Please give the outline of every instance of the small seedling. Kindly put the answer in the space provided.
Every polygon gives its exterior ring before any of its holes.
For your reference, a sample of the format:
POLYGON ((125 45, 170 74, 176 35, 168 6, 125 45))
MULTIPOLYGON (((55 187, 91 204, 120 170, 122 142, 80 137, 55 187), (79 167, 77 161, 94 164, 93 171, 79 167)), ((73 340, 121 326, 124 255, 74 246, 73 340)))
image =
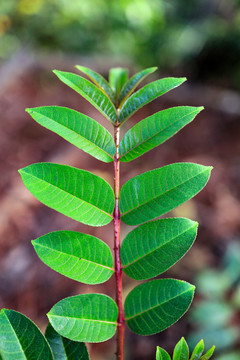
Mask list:
POLYGON ((46 339, 32 322, 19 313, 9 310, 2 310, 0 317, 0 354, 4 360, 21 359, 88 359, 88 353, 83 342, 96 343, 105 341, 111 338, 117 333, 117 360, 124 360, 124 333, 125 323, 134 332, 141 335, 152 335, 164 330, 181 318, 188 309, 192 301, 195 287, 185 281, 168 278, 148 281, 137 286, 128 294, 124 305, 122 297, 122 273, 136 280, 149 280, 163 273, 183 257, 192 245, 196 237, 198 224, 194 221, 184 218, 167 218, 154 220, 194 197, 207 183, 212 167, 189 163, 176 163, 143 173, 129 180, 120 188, 120 162, 130 162, 166 141, 194 119, 203 107, 181 106, 160 111, 142 120, 125 133, 120 142, 120 127, 139 109, 155 99, 185 82, 185 78, 164 78, 151 83, 134 92, 141 81, 157 69, 151 68, 141 71, 129 79, 125 69, 119 68, 110 70, 109 83, 99 74, 83 66, 76 68, 89 77, 91 82, 74 73, 54 71, 60 80, 88 100, 113 125, 114 137, 101 125, 93 119, 74 110, 58 106, 49 106, 27 109, 27 111, 38 123, 61 136, 72 144, 99 160, 114 165, 114 189, 102 178, 88 171, 68 166, 51 163, 36 163, 19 170, 26 188, 42 203, 79 222, 93 226, 104 226, 113 221, 114 225, 113 242, 114 260, 109 245, 94 236, 72 231, 57 231, 44 235, 32 242, 38 255, 43 262, 56 271, 74 280, 91 285, 104 283, 114 274, 116 281, 116 293, 115 300, 103 294, 92 293, 69 297, 61 300, 47 313, 50 323, 47 328, 46 339), (131 230, 120 245, 120 221, 131 226, 139 226, 131 230), (35 345, 29 347, 29 338, 35 345))
MULTIPOLYGON (((172 360, 209 360, 212 356, 214 352, 215 348, 215 346, 211 347, 205 354, 203 354, 204 350, 204 343, 202 339, 196 346, 193 351, 191 356, 190 357, 189 349, 188 345, 183 337, 181 339, 176 345, 174 349, 172 360)), ((171 358, 169 354, 163 349, 159 347, 157 347, 156 358, 156 360, 171 360, 171 358)))

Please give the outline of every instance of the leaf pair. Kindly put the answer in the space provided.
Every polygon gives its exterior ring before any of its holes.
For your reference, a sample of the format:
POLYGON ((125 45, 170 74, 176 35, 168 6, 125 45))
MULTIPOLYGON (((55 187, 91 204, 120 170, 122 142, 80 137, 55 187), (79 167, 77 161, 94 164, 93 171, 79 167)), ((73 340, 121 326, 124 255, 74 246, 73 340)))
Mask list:
MULTIPOLYGON (((123 241, 121 248, 121 260, 124 272, 130 277, 136 280, 150 279, 164 272, 172 266, 183 257, 192 245, 196 237, 198 224, 190 220, 182 218, 169 218, 147 223, 140 226, 129 233, 123 241)), ((32 242, 36 252, 42 261, 51 268, 65 276, 77 281, 88 284, 97 284, 105 282, 111 277, 114 272, 113 265, 113 259, 109 246, 96 237, 78 232, 70 231, 56 231, 45 235, 37 239, 32 242)))
POLYGON ((48 327, 44 336, 33 322, 25 316, 18 312, 12 310, 2 309, 0 313, 0 358, 3 360, 60 360, 89 360, 89 357, 87 349, 84 343, 75 342, 68 339, 64 338, 57 333, 55 331, 49 323, 48 327))
MULTIPOLYGON (((182 281, 171 279, 163 279, 161 280, 156 280, 140 285, 130 292, 126 299, 124 307, 126 316, 126 322, 130 329, 138 334, 145 335, 149 335, 157 333, 167 328, 177 321, 187 310, 192 300, 194 291, 194 286, 182 281)), ((117 306, 113 300, 105 295, 97 294, 86 294, 70 297, 62 300, 54 306, 48 314, 49 319, 55 330, 63 336, 75 341, 98 342, 105 341, 112 337, 115 333, 117 325, 118 310, 117 306)))
MULTIPOLYGON (((109 162, 113 161, 116 150, 112 136, 107 130, 93 119, 72 109, 58 106, 46 106, 26 110, 33 118, 37 122, 48 129, 56 133, 75 146, 101 161, 105 162, 109 162)), ((186 125, 191 122, 194 118, 203 108, 201 107, 180 106, 161 111, 141 121, 130 129, 123 137, 120 143, 119 151, 120 155, 120 161, 127 162, 133 160, 166 141, 170 138, 186 125)))
MULTIPOLYGON (((25 185, 32 194, 39 200, 46 205, 56 210, 73 219, 92 226, 102 226, 107 224, 112 221, 113 217, 112 215, 115 203, 113 190, 107 182, 98 176, 84 170, 80 170, 70 166, 47 163, 38 163, 19 170, 25 185)), ((205 185, 209 178, 212 167, 207 167, 200 165, 189 163, 176 163, 144 173, 133 178, 123 185, 120 194, 120 204, 121 220, 127 224, 132 225, 137 225, 153 219, 166 213, 190 199, 198 193, 205 185)))
MULTIPOLYGON (((204 360, 209 360, 212 356, 214 352, 215 348, 215 346, 214 346, 210 349, 203 355, 204 347, 204 343, 202 339, 196 346, 190 358, 190 359, 189 358, 189 349, 187 344, 184 338, 180 338, 182 339, 179 341, 175 347, 172 360, 204 360)), ((159 347, 157 347, 156 358, 156 360, 171 360, 171 359, 168 353, 163 349, 159 347)))

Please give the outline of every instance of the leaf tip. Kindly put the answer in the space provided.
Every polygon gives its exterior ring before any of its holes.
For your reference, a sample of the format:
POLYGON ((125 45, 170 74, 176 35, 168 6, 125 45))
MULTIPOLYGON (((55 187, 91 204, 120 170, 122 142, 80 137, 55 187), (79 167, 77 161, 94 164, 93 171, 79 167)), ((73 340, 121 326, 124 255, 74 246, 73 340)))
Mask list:
POLYGON ((179 80, 182 84, 183 83, 187 81, 187 78, 185 77, 180 77, 179 80))
POLYGON ((62 72, 58 70, 54 69, 53 72, 55 75, 59 77, 59 76, 62 72))
POLYGON ((31 108, 26 108, 25 111, 30 114, 33 113, 33 109, 31 108))
POLYGON ((33 246, 34 247, 35 247, 36 239, 35 240, 31 240, 31 242, 33 246))
POLYGON ((76 68, 81 71, 82 71, 82 70, 84 67, 80 65, 75 65, 75 69, 76 68))

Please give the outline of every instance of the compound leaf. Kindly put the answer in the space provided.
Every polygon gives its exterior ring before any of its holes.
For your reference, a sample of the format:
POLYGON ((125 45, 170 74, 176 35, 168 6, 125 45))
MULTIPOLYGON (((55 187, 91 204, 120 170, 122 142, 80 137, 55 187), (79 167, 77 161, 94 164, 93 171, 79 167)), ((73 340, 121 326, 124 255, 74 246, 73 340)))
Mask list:
POLYGON ((124 184, 120 193, 120 206, 121 218, 123 222, 129 225, 135 225, 143 223, 166 213, 190 199, 198 193, 206 184, 209 178, 212 167, 208 167, 192 163, 175 163, 164 167, 146 172, 131 179, 124 184))
POLYGON ((158 346, 157 347, 156 356, 156 360, 171 360, 171 359, 168 353, 163 349, 158 346))
POLYGON ((64 165, 49 163, 36 163, 19 170, 23 181, 28 190, 40 201, 51 208, 56 210, 73 219, 92 226, 102 226, 108 224, 112 219, 112 214, 114 207, 114 194, 112 189, 108 183, 103 179, 87 171, 64 165))
POLYGON ((102 241, 94 236, 72 231, 56 231, 45 235, 37 239, 32 242, 36 252, 42 261, 47 265, 56 271, 74 280, 88 284, 98 284, 107 281, 112 275, 114 271, 113 266, 113 259, 109 246, 102 241))
POLYGON ((130 329, 134 332, 141 335, 152 335, 164 330, 169 327, 182 317, 183 315, 188 309, 192 301, 195 287, 187 282, 173 279, 162 279, 158 280, 154 280, 140 285, 131 291, 127 297, 125 303, 126 322, 130 329))
POLYGON ((108 296, 100 294, 85 294, 66 298, 60 301, 52 308, 48 314, 47 314, 52 325, 57 332, 62 336, 74 341, 88 342, 92 342, 96 343, 105 341, 111 338, 115 334, 117 325, 118 309, 116 303, 108 296))
POLYGON ((125 121, 131 116, 138 110, 145 105, 174 88, 182 84, 187 78, 165 78, 153 82, 144 86, 144 87, 139 90, 131 95, 126 101, 123 105, 120 111, 119 116, 119 123, 123 123, 125 121))
POLYGON ((192 245, 196 237, 198 223, 184 218, 168 218, 146 223, 138 227, 129 233, 123 241, 121 248, 121 256, 123 271, 130 277, 136 280, 149 279, 158 275, 164 272, 172 266, 185 255, 192 245))
POLYGON ((199 360, 204 350, 204 342, 202 339, 196 346, 194 349, 192 354, 190 360, 199 360))
POLYGON ((99 88, 89 81, 78 75, 73 73, 54 70, 53 72, 57 75, 60 80, 77 92, 81 95, 100 111, 110 122, 115 123, 117 122, 117 115, 116 110, 113 104, 107 95, 99 88))
POLYGON ((194 118, 204 107, 199 107, 181 106, 164 110, 154 114, 144 119, 134 126, 126 133, 121 141, 119 149, 120 157, 120 161, 127 162, 133 160, 166 141, 186 125, 191 122, 194 118))
POLYGON ((111 68, 109 72, 109 82, 111 86, 115 93, 116 99, 117 99, 121 90, 123 86, 126 82, 128 77, 128 73, 127 69, 121 68, 111 68))
POLYGON ((189 360, 189 349, 187 344, 184 338, 182 337, 181 339, 176 345, 174 349, 173 358, 173 360, 189 360))
POLYGON ((53 328, 51 324, 49 323, 46 330, 45 335, 48 342, 52 350, 54 358, 54 360, 89 360, 89 356, 88 351, 86 346, 83 342, 79 342, 73 341, 63 337, 56 332, 53 328))
POLYGON ((109 96, 112 102, 116 101, 115 100, 115 96, 113 91, 109 84, 103 76, 92 70, 86 67, 78 65, 76 65, 76 68, 80 71, 87 75, 93 82, 109 96))
POLYGON ((52 352, 45 338, 36 325, 32 321, 22 314, 18 312, 12 310, 2 309, 0 313, 0 353, 3 360, 49 360, 53 360, 52 352))
POLYGON ((200 360, 209 360, 212 356, 214 352, 215 348, 215 346, 211 347, 206 353, 206 354, 201 357, 200 360))
POLYGON ((110 133, 102 126, 93 119, 72 109, 56 106, 47 106, 43 107, 39 107, 26 110, 37 122, 46 128, 56 133, 72 144, 96 158, 104 162, 112 162, 115 154, 115 146, 114 141, 110 133))
POLYGON ((134 75, 126 82, 122 88, 120 93, 119 98, 120 108, 122 105, 126 100, 132 93, 141 82, 149 75, 157 70, 157 67, 153 67, 142 70, 134 75))

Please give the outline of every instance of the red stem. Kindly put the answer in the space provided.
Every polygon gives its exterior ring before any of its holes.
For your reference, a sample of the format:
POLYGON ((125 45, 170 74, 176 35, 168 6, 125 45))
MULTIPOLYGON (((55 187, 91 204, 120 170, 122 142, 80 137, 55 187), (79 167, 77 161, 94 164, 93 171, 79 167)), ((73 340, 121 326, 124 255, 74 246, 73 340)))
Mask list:
POLYGON ((115 264, 115 268, 116 290, 116 300, 119 312, 118 316, 117 331, 117 351, 116 355, 118 360, 124 360, 124 327, 125 323, 123 307, 122 294, 122 269, 120 255, 120 221, 119 200, 120 178, 120 172, 119 149, 119 126, 115 124, 114 131, 114 137, 116 148, 116 153, 114 159, 114 184, 115 198, 114 221, 114 242, 115 264))

